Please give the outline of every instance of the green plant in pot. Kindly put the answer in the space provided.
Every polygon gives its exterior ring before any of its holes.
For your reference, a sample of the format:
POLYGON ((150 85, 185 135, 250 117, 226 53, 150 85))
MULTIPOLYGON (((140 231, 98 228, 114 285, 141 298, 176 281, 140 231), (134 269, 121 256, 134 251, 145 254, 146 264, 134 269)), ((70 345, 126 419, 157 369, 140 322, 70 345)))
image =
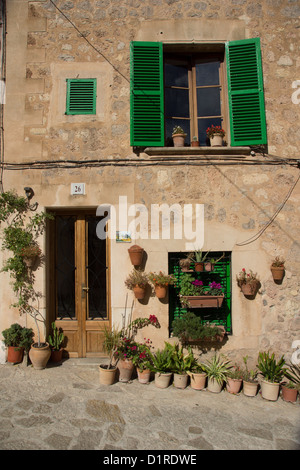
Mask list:
MULTIPOLYGON (((37 342, 33 343, 29 352, 29 356, 34 367, 39 369, 44 368, 50 356, 50 348, 48 343, 42 343, 40 337, 39 322, 46 322, 34 304, 38 302, 41 294, 34 289, 35 278, 33 271, 25 262, 25 254, 35 251, 35 256, 40 255, 38 244, 38 238, 43 234, 47 219, 52 219, 53 216, 45 212, 36 212, 32 215, 33 208, 25 197, 18 196, 13 190, 0 194, 0 223, 5 225, 2 231, 2 249, 10 254, 3 265, 2 271, 9 273, 12 280, 13 291, 17 299, 11 306, 18 308, 21 315, 23 314, 30 315, 35 322, 38 338, 37 342), (39 357, 44 356, 42 362, 33 360, 35 357, 39 357)), ((33 209, 36 210, 37 204, 33 209)))
POLYGON ((184 351, 183 346, 181 346, 177 343, 173 345, 169 343, 166 343, 166 347, 169 349, 171 358, 171 369, 174 375, 174 386, 177 388, 184 388, 187 386, 188 376, 188 372, 195 366, 196 360, 194 356, 191 348, 189 346, 187 354, 184 351))
POLYGON ((150 379, 152 360, 152 356, 151 351, 152 343, 150 339, 146 339, 144 343, 137 343, 137 347, 135 355, 133 357, 133 363, 136 367, 138 376, 138 381, 143 384, 149 383, 150 379))
POLYGON ((128 289, 133 291, 136 298, 140 300, 142 300, 145 296, 146 288, 149 283, 148 277, 147 274, 140 270, 134 269, 133 269, 131 273, 128 276, 125 281, 125 284, 128 289))
POLYGON ((51 360, 54 362, 59 362, 62 360, 63 350, 62 346, 64 339, 64 335, 62 330, 57 328, 54 321, 51 325, 52 329, 52 334, 48 336, 48 341, 51 348, 51 360))
POLYGON ((248 369, 248 357, 247 355, 243 357, 243 361, 245 365, 245 369, 243 371, 243 391, 244 395, 252 397, 256 396, 258 387, 258 382, 257 378, 258 372, 256 368, 252 369, 248 369))
POLYGON ((100 384, 108 385, 112 385, 115 381, 116 373, 117 369, 115 355, 123 333, 122 329, 113 328, 109 328, 105 327, 103 331, 104 335, 103 347, 103 351, 108 355, 109 359, 108 364, 101 363, 99 367, 100 379, 100 384))
POLYGON ((282 398, 286 401, 293 402, 297 402, 297 395, 300 391, 300 366, 296 364, 289 364, 285 372, 285 377, 289 382, 281 382, 282 398))
POLYGON ((166 388, 169 386, 171 378, 173 373, 171 369, 172 369, 172 361, 171 352, 166 342, 164 349, 157 349, 152 355, 152 359, 150 365, 150 370, 155 373, 155 385, 159 388, 166 388))
POLYGON ((220 393, 222 389, 223 385, 227 380, 228 375, 232 367, 230 361, 222 355, 215 354, 210 361, 205 362, 205 369, 207 374, 208 380, 208 390, 214 393, 220 393))
POLYGON ((262 397, 266 399, 271 401, 275 401, 278 399, 280 384, 286 372, 284 355, 277 360, 274 353, 270 354, 269 350, 268 352, 260 352, 258 356, 258 362, 257 367, 263 378, 261 382, 261 389, 262 397))
POLYGON ((209 251, 205 253, 204 254, 202 250, 195 250, 191 257, 194 262, 195 266, 195 271, 201 272, 204 271, 204 264, 207 257, 209 253, 209 251))
POLYGON ((192 312, 184 312, 180 318, 176 318, 172 323, 172 329, 173 335, 179 338, 180 342, 184 345, 193 342, 205 342, 209 341, 218 340, 223 337, 224 332, 217 326, 208 322, 203 322, 201 318, 192 312))
POLYGON ((33 338, 34 334, 32 329, 30 328, 23 327, 17 323, 13 323, 9 328, 2 331, 4 345, 7 347, 8 354, 7 355, 7 361, 13 363, 17 363, 22 362, 23 358, 24 350, 27 351, 29 350, 33 342, 33 338))

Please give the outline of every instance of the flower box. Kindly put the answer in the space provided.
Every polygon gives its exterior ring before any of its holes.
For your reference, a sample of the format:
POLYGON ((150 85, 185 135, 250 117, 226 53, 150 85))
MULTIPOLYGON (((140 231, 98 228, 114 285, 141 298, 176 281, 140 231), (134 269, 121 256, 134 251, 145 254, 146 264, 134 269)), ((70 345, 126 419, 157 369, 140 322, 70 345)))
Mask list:
POLYGON ((224 293, 223 295, 217 296, 206 295, 192 296, 182 296, 181 299, 182 299, 186 302, 188 302, 190 308, 220 308, 222 305, 224 298, 224 293))

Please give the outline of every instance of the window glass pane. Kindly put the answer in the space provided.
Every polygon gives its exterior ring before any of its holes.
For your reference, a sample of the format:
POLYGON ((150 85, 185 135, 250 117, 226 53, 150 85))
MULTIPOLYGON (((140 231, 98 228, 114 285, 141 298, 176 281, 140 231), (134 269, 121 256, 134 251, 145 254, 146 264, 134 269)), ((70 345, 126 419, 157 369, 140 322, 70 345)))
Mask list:
POLYGON ((189 145, 190 139, 190 120, 177 119, 173 119, 169 118, 171 119, 166 119, 166 145, 169 146, 173 146, 172 133, 175 126, 181 126, 184 131, 187 135, 185 139, 185 145, 189 145))
POLYGON ((189 94, 188 90, 169 88, 165 89, 165 102, 166 116, 171 117, 189 117, 189 94))
POLYGON ((213 88, 197 88, 197 113, 198 117, 205 116, 213 116, 221 114, 220 93, 220 87, 213 88))
POLYGON ((187 64, 181 61, 178 61, 170 59, 165 64, 165 86, 169 86, 188 87, 188 71, 187 64))
POLYGON ((219 70, 220 64, 219 60, 214 62, 198 63, 196 65, 196 86, 218 85, 219 83, 219 70))
POLYGON ((212 126, 210 125, 218 126, 222 126, 222 123, 221 118, 208 118, 206 119, 198 119, 198 125, 199 141, 201 146, 209 146, 210 144, 209 138, 207 138, 206 133, 207 128, 212 126))

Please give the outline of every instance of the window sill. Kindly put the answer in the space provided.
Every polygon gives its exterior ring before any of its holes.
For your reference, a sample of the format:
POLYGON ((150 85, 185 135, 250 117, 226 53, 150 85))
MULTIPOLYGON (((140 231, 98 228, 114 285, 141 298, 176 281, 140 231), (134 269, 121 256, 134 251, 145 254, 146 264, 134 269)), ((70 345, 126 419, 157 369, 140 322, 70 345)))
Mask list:
POLYGON ((202 146, 200 147, 148 147, 144 149, 145 153, 150 156, 179 156, 184 155, 188 157, 191 156, 202 156, 206 157, 215 156, 222 156, 226 157, 235 156, 245 157, 250 155, 251 150, 250 147, 207 147, 202 146))

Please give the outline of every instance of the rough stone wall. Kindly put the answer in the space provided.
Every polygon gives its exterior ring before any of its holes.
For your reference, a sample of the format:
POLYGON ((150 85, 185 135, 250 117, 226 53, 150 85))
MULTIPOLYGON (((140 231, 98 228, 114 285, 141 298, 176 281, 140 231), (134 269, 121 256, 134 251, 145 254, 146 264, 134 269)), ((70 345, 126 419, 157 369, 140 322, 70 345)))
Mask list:
MULTIPOLYGON (((80 161, 137 158, 129 144, 129 42, 142 35, 148 24, 164 19, 179 25, 184 21, 198 21, 213 29, 216 20, 228 26, 237 24, 244 29, 246 38, 261 37, 269 154, 281 158, 298 159, 300 144, 300 105, 292 101, 293 83, 299 78, 299 2, 268 0, 258 3, 245 0, 227 0, 221 3, 172 0, 125 0, 116 2, 112 0, 55 0, 61 14, 50 1, 23 1, 13 0, 8 7, 8 79, 8 96, 11 100, 6 113, 6 161, 80 161), (64 73, 80 74, 92 70, 103 78, 101 99, 105 103, 100 115, 95 118, 78 119, 58 114, 63 98, 56 85, 64 73), (18 11, 25 30, 26 43, 21 42, 20 35, 14 28, 14 11, 18 11), (27 52, 24 60, 16 65, 11 51, 27 52), (13 87, 15 77, 19 80, 17 93, 13 87), (64 14, 77 26, 77 31, 64 14)), ((300 298, 298 268, 300 259, 299 232, 299 183, 295 188, 275 220, 254 242, 240 245, 261 231, 282 203, 298 176, 299 170, 294 166, 283 163, 269 164, 270 156, 248 158, 248 164, 209 163, 205 165, 173 164, 166 158, 164 165, 100 165, 92 169, 50 169, 14 171, 4 171, 5 188, 33 186, 41 206, 96 206, 105 199, 116 201, 116 196, 130 194, 131 201, 149 206, 154 203, 205 203, 205 249, 232 251, 233 333, 225 348, 228 352, 255 351, 261 348, 290 353, 292 340, 300 338, 300 319, 298 306, 300 298), (253 269, 260 277, 262 287, 255 300, 250 302, 241 295, 233 279, 242 267, 253 269), (286 260, 287 271, 282 286, 274 285, 269 268, 271 259, 276 255, 282 255, 286 260), (75 179, 86 181, 89 188, 88 195, 84 200, 73 200, 69 194, 69 183, 75 179)), ((149 239, 145 244, 149 259, 148 270, 167 269, 166 252, 176 245, 156 244, 149 239)), ((167 306, 158 304, 152 298, 147 306, 135 306, 135 316, 159 312, 164 328, 156 334, 160 346, 168 333, 167 306)), ((118 320, 127 290, 119 287, 112 290, 113 316, 118 320)), ((117 249, 123 273, 112 271, 113 279, 119 278, 121 284, 130 267, 125 246, 117 249)), ((140 154, 141 159, 150 160, 146 154, 140 154)), ((175 251, 184 250, 178 242, 175 251)))

